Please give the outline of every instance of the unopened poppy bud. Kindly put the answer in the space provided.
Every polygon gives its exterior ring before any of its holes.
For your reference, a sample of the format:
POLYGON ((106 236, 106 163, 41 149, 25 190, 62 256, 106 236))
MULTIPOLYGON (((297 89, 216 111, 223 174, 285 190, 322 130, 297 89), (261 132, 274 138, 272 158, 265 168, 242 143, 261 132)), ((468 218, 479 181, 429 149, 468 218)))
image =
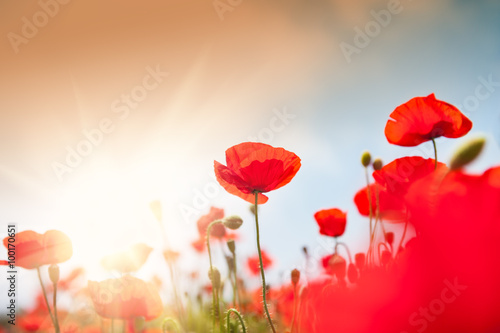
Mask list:
POLYGON ((354 283, 356 283, 358 279, 358 271, 356 267, 353 263, 351 263, 348 265, 348 269, 347 273, 349 281, 349 282, 354 283))
POLYGON ((291 281, 294 286, 299 282, 300 278, 300 271, 297 269, 293 269, 291 272, 291 281))
POLYGON ((355 263, 358 269, 361 271, 364 269, 365 263, 365 254, 361 252, 362 253, 359 253, 355 254, 355 263))
POLYGON ((227 241, 227 244, 228 248, 233 255, 235 254, 235 243, 234 239, 231 239, 227 241))
POLYGON ((137 316, 139 317, 135 317, 134 324, 135 332, 141 332, 144 330, 145 324, 145 317, 141 316, 137 316))
POLYGON ((386 232, 385 235, 385 241, 391 246, 392 246, 394 239, 394 233, 392 232, 386 232))
POLYGON ((58 280, 59 280, 60 272, 58 265, 54 264, 51 264, 48 269, 50 280, 51 280, 53 284, 57 284, 58 280))
POLYGON ((367 151, 363 153, 361 158, 361 162, 364 167, 368 167, 370 165, 371 161, 371 156, 369 152, 367 151))
POLYGON ((243 221, 239 216, 233 215, 234 216, 230 216, 223 219, 223 223, 225 227, 233 230, 239 229, 243 222, 243 221))
POLYGON ((211 280, 213 288, 218 289, 220 289, 221 283, 221 276, 219 270, 215 267, 213 267, 212 270, 209 270, 209 274, 208 275, 210 280, 211 280))
POLYGON ((255 215, 256 211, 255 210, 255 206, 254 205, 250 205, 249 208, 252 214, 255 215))
POLYGON ((307 256, 308 256, 308 249, 305 245, 302 249, 304 254, 307 256))
POLYGON ((450 163, 450 170, 456 170, 461 168, 468 164, 477 158, 477 157, 481 152, 484 146, 485 142, 485 138, 477 138, 470 140, 460 147, 455 153, 450 163))
POLYGON ((382 169, 383 165, 383 163, 381 159, 380 158, 376 158, 373 162, 372 165, 373 169, 377 171, 382 169))

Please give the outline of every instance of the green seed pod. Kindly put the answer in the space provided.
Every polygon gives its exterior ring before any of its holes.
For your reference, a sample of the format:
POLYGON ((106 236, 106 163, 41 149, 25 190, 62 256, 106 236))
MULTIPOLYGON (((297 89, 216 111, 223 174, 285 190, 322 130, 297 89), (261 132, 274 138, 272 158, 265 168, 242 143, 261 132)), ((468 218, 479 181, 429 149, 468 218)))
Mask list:
POLYGON ((371 156, 369 152, 367 151, 363 153, 361 158, 361 162, 364 167, 368 167, 370 165, 371 161, 371 156))

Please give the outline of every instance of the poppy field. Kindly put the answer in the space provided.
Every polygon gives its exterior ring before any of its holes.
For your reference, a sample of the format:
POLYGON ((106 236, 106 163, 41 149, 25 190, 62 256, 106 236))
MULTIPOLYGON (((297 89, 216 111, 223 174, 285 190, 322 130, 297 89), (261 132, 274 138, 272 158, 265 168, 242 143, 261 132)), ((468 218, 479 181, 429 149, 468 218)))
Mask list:
MULTIPOLYGON (((434 158, 407 155, 388 161, 372 157, 368 150, 360 154, 358 167, 360 176, 366 178, 366 186, 346 190, 356 206, 356 213, 334 205, 309 212, 316 223, 308 225, 320 236, 332 239, 334 244, 329 254, 320 258, 311 255, 306 246, 302 250, 304 261, 315 261, 322 271, 312 276, 301 267, 290 269, 286 283, 266 281, 266 271, 274 265, 273 244, 261 244, 261 225, 271 223, 260 211, 261 206, 273 206, 273 191, 285 191, 307 161, 285 148, 257 142, 242 142, 226 149, 224 162, 214 160, 213 171, 218 183, 227 193, 247 202, 253 218, 245 221, 229 207, 211 207, 196 223, 198 238, 190 244, 199 259, 209 265, 209 270, 184 271, 178 266, 184 255, 165 238, 162 248, 154 248, 151 244, 139 243, 98 259, 102 268, 113 274, 113 278, 97 281, 86 278, 85 267, 78 267, 68 274, 60 275, 60 267, 71 262, 74 250, 71 238, 62 231, 49 229, 43 234, 30 230, 11 230, 3 242, 1 264, 12 270, 19 269, 36 271, 38 288, 32 308, 17 309, 1 325, 0 331, 33 332, 244 332, 316 333, 339 332, 353 333, 374 332, 500 332, 500 269, 498 262, 500 247, 500 165, 476 173, 467 172, 467 167, 480 155, 487 140, 483 137, 467 137, 474 124, 457 107, 431 94, 413 98, 389 111, 384 134, 389 144, 411 148, 430 141, 433 145, 434 158), (342 238, 353 214, 361 216, 365 222, 363 250, 358 252, 342 238), (148 280, 137 276, 153 251, 161 251, 168 273, 148 280), (255 255, 242 257, 239 248, 239 229, 244 224, 251 224, 255 231, 255 255), (467 138, 448 161, 440 160, 438 138, 452 139, 467 138), (57 300, 65 294, 84 307, 61 307, 57 300), (193 282, 189 289, 178 287, 180 280, 193 282), (261 282, 256 288, 246 282, 252 278, 261 282), (207 281, 201 285, 193 281, 207 281)), ((148 208, 161 227, 165 228, 163 221, 164 205, 155 199, 148 208)), ((299 248, 302 244, 287 244, 299 248)))

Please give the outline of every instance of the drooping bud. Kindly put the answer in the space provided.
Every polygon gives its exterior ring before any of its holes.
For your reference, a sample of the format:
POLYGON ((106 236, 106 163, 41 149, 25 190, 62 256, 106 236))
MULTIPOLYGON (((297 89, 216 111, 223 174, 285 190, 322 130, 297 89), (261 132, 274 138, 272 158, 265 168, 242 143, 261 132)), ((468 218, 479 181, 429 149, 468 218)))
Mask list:
POLYGON ((365 263, 365 254, 361 252, 362 253, 359 253, 355 254, 355 263, 357 268, 361 271, 364 269, 365 263))
POLYGON ((380 158, 376 158, 373 162, 372 165, 373 169, 377 171, 382 169, 383 165, 383 163, 381 159, 380 158))
POLYGON ((255 215, 256 211, 255 210, 255 206, 254 205, 250 205, 249 208, 252 214, 255 215))
POLYGON ((481 152, 484 146, 485 142, 485 138, 476 138, 471 140, 470 140, 460 147, 455 153, 450 163, 450 170, 456 170, 461 168, 468 164, 477 158, 477 157, 481 152))
POLYGON ((385 236, 385 240, 392 248, 392 246, 394 239, 394 233, 392 232, 386 232, 384 236, 385 236))
POLYGON ((371 161, 371 156, 369 152, 367 151, 366 151, 362 154, 361 161, 361 162, 364 167, 368 167, 370 165, 371 161))
POLYGON ((60 274, 59 266, 56 264, 51 264, 48 269, 50 280, 51 280, 53 284, 57 284, 60 274))
POLYGON ((297 284, 300 280, 300 271, 297 269, 293 269, 291 272, 291 281, 294 286, 298 285, 297 284))
POLYGON ((223 223, 225 227, 234 230, 236 230, 242 226, 243 221, 240 216, 233 215, 223 219, 223 223))
POLYGON ((212 283, 213 288, 218 289, 220 289, 221 283, 221 276, 219 270, 215 267, 213 267, 211 271, 210 269, 208 275, 212 283))
POLYGON ((229 239, 227 242, 227 244, 228 248, 233 255, 235 254, 235 243, 234 239, 229 239))
POLYGON ((354 264, 352 263, 351 262, 348 266, 348 270, 347 272, 348 278, 350 283, 356 283, 358 279, 358 270, 354 264))
POLYGON ((150 207, 158 222, 161 222, 162 220, 162 209, 161 202, 157 200, 150 202, 150 207))
POLYGON ((308 249, 305 245, 302 249, 304 254, 305 254, 306 258, 308 255, 308 249))

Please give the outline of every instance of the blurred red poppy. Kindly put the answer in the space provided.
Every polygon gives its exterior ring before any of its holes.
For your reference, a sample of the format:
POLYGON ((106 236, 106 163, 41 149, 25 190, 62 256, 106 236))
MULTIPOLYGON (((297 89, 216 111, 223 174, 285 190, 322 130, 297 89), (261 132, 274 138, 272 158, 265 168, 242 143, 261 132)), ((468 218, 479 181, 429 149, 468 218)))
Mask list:
MULTIPOLYGON (((72 243, 67 235, 60 231, 54 230, 50 230, 42 234, 29 230, 16 233, 14 243, 16 250, 15 261, 15 265, 21 267, 28 269, 32 269, 44 265, 61 263, 69 259, 73 255, 72 243)), ((8 249, 9 239, 7 236, 3 241, 4 246, 8 249)))
POLYGON ((416 146, 424 142, 443 136, 449 138, 456 138, 461 137, 468 133, 472 126, 472 122, 459 111, 455 106, 440 100, 436 99, 434 93, 426 97, 416 97, 397 107, 391 114, 385 128, 385 134, 387 139, 390 143, 402 146, 416 146))
MULTIPOLYGON (((260 274, 260 270, 259 266, 260 264, 258 255, 254 256, 247 259, 247 265, 251 273, 256 276, 256 275, 260 274)), ((264 270, 271 266, 274 262, 272 260, 264 250, 261 250, 262 254, 263 268, 264 270)))
POLYGON ((226 159, 227 167, 214 160, 215 173, 218 181, 228 192, 237 196, 251 203, 255 202, 254 192, 258 192, 258 203, 262 204, 268 201, 268 197, 262 194, 279 188, 289 183, 298 171, 301 165, 300 159, 297 155, 282 148, 276 148, 266 144, 251 142, 244 142, 226 150, 226 159))
MULTIPOLYGON (((209 213, 206 214, 200 217, 197 222, 197 226, 200 238, 202 239, 206 238, 207 229, 210 224, 211 223, 217 220, 221 220, 224 216, 224 210, 220 208, 211 207, 209 213)), ((222 223, 217 223, 212 226, 210 236, 217 238, 223 238, 226 234, 226 229, 222 223)))
MULTIPOLYGON (((380 217, 386 220, 394 222, 404 222, 406 217, 406 207, 403 198, 397 196, 389 193, 381 184, 375 183, 370 185, 370 191, 372 211, 373 216, 375 216, 377 208, 377 195, 378 193, 379 211, 380 217)), ((369 216, 369 204, 367 187, 365 187, 357 192, 355 195, 354 200, 360 214, 364 216, 369 216)))
POLYGON ((411 157, 407 157, 399 158, 386 165, 381 169, 373 172, 373 176, 376 182, 385 187, 388 192, 396 196, 403 198, 406 194, 410 186, 416 181, 434 172, 442 173, 448 170, 447 166, 443 163, 438 162, 436 170, 435 169, 435 160, 430 158, 428 160, 418 156, 413 156, 411 157))
POLYGON ((342 235, 344 233, 346 225, 346 215, 348 214, 336 208, 332 208, 334 209, 321 210, 315 213, 314 216, 320 228, 320 234, 333 237, 337 237, 342 235))
POLYGON ((93 302, 96 312, 101 316, 106 318, 123 319, 132 319, 138 317, 143 317, 147 320, 151 320, 158 317, 163 312, 163 306, 157 290, 152 283, 147 283, 144 281, 129 275, 116 279, 110 279, 100 282, 89 281, 88 286, 88 291, 93 302))
POLYGON ((105 269, 110 270, 116 270, 122 273, 127 273, 137 271, 146 261, 149 255, 152 250, 153 249, 145 244, 140 243, 132 246, 126 251, 113 254, 105 256, 102 260, 101 264, 105 269))

